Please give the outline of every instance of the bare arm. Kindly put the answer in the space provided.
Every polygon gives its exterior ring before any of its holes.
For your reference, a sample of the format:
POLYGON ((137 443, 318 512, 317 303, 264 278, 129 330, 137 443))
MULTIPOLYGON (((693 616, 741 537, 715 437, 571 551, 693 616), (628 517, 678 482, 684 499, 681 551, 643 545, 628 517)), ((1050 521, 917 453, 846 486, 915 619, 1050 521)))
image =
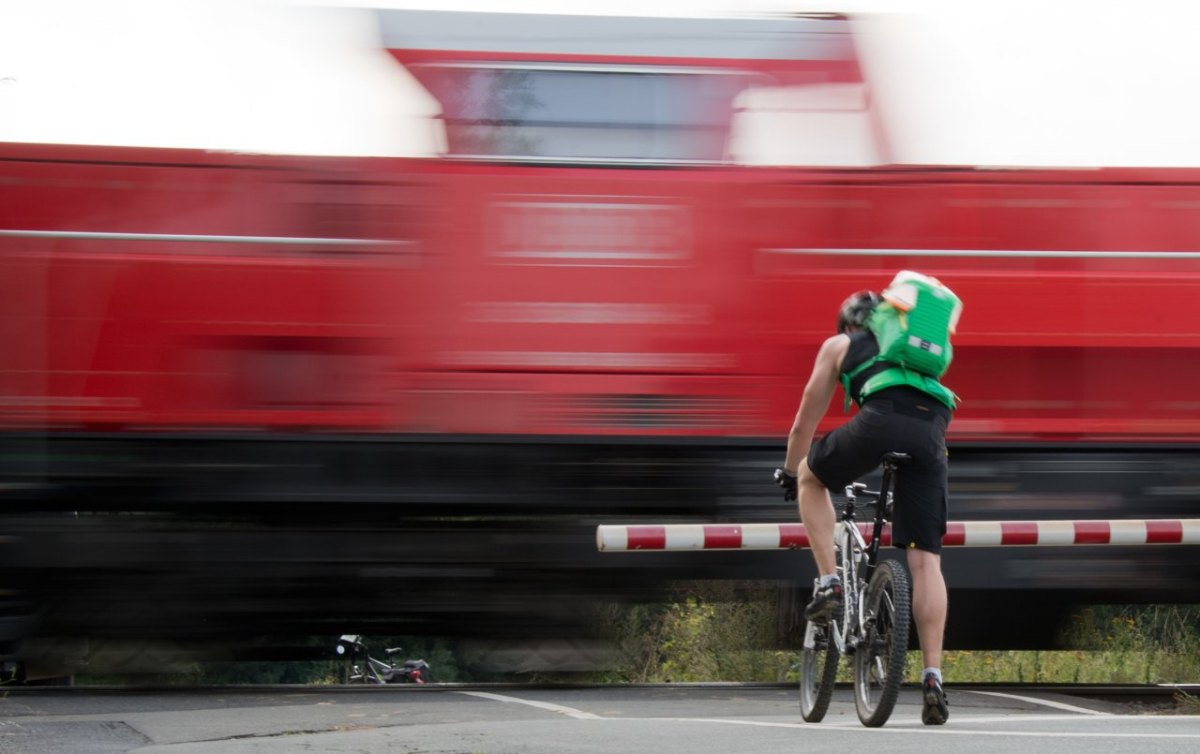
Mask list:
POLYGON ((827 339, 820 348, 788 438, 786 459, 784 468, 790 475, 796 475, 801 461, 807 456, 818 424, 825 414, 839 382, 840 368, 850 344, 850 337, 840 333, 827 339))

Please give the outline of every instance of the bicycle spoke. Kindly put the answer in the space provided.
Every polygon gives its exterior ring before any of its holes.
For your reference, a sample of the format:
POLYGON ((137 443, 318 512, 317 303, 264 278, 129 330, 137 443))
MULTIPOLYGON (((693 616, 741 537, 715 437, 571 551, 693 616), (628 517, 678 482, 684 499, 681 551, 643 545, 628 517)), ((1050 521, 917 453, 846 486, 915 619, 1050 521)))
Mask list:
POLYGON ((895 606, 890 591, 884 590, 881 595, 881 606, 880 617, 895 615, 895 606))

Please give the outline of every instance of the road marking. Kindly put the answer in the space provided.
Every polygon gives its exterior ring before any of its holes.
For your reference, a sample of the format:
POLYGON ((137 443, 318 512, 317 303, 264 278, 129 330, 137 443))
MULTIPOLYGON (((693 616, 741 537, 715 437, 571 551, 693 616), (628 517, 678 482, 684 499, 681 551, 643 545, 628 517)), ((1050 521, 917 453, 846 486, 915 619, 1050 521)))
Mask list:
POLYGON ((459 693, 502 702, 522 704, 554 712, 578 719, 605 719, 600 716, 570 707, 546 702, 542 702, 486 692, 463 691, 459 693))
POLYGON ((965 692, 1015 700, 1087 715, 1104 716, 1111 716, 1111 713, 1093 710, 1059 702, 1012 694, 998 692, 962 689, 965 692))
MULTIPOLYGON (((620 718, 625 721, 635 720, 696 723, 710 723, 779 728, 805 728, 810 730, 855 731, 871 734, 912 733, 924 735, 1004 736, 1017 737, 1132 739, 1171 739, 1200 740, 1200 733, 1152 733, 1028 731, 984 730, 977 728, 965 729, 952 727, 956 722, 963 723, 969 720, 952 718, 947 726, 932 727, 913 723, 906 728, 892 724, 887 727, 873 728, 863 726, 856 720, 842 724, 823 724, 800 722, 795 723, 749 720, 709 718, 671 718, 620 718)), ((1082 721, 1087 720, 1105 721, 1152 720, 1158 716, 1125 716, 1107 715, 1101 718, 1094 717, 1034 716, 1012 718, 1019 722, 1062 720, 1082 721)), ((1172 721, 1190 718, 1200 719, 1200 716, 1169 716, 1172 721)), ((968 722, 984 722, 987 718, 971 718, 968 722)))

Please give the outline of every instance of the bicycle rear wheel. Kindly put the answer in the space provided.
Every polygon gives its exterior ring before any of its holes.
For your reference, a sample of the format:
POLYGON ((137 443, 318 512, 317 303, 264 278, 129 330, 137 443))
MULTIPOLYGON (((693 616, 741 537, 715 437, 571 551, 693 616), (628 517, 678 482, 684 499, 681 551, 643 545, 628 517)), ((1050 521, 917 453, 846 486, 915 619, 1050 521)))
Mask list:
POLYGON ((894 707, 904 674, 911 616, 911 586, 907 570, 900 562, 888 560, 880 563, 869 583, 863 601, 865 635, 862 643, 856 648, 854 660, 854 682, 857 713, 862 723, 870 727, 879 727, 886 723, 894 707))
POLYGON ((827 712, 833 691, 839 658, 839 653, 833 638, 836 627, 836 622, 820 625, 809 622, 806 628, 805 643, 801 653, 800 676, 799 680, 801 713, 804 720, 808 722, 820 722, 827 712))

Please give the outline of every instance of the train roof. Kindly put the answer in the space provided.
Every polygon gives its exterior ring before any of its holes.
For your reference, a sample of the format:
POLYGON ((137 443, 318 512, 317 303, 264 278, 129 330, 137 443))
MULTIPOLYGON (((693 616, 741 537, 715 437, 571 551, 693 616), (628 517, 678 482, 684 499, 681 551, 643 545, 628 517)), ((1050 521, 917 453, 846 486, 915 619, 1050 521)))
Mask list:
POLYGON ((484 53, 539 56, 560 55, 601 56, 629 59, 792 60, 855 60, 848 18, 834 14, 785 15, 739 18, 675 18, 381 9, 377 11, 384 46, 389 49, 455 52, 470 56, 484 53))

